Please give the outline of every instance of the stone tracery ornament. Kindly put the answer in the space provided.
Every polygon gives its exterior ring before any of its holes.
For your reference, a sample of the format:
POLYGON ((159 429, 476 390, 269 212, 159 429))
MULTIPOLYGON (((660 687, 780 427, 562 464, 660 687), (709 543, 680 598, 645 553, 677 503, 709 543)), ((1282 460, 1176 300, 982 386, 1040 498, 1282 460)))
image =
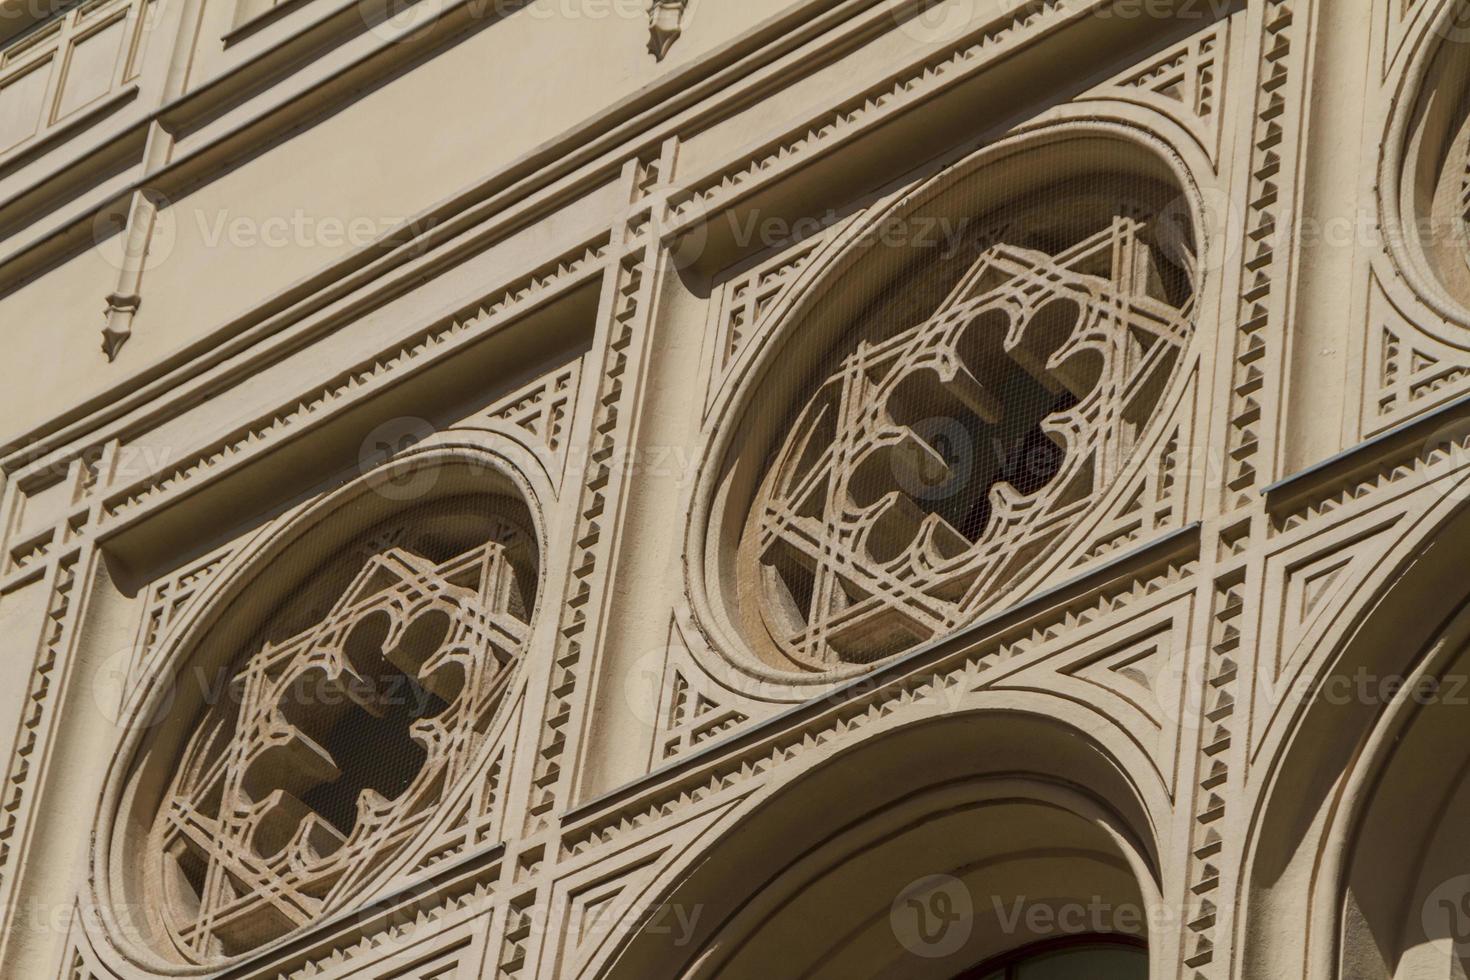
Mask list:
POLYGON ((1377 434, 1419 412, 1463 394, 1470 379, 1470 96, 1470 62, 1461 28, 1467 8, 1463 0, 1445 1, 1421 18, 1423 37, 1399 74, 1388 108, 1376 187, 1381 225, 1374 233, 1383 250, 1374 256, 1361 421, 1364 436, 1377 434))
MULTIPOLYGON (((1460 326, 1442 336, 1460 348, 1465 347, 1464 327, 1470 324, 1470 97, 1470 61, 1463 44, 1441 42, 1426 46, 1403 77, 1385 138, 1378 189, 1385 227, 1384 243, 1417 294, 1446 319, 1460 326)), ((1458 36, 1457 19, 1463 15, 1463 3, 1443 3, 1433 34, 1448 39, 1458 36)), ((1433 331, 1437 325, 1428 317, 1414 327, 1433 331)))
POLYGON ((828 370, 800 411, 759 486, 742 535, 737 570, 747 632, 763 635, 795 668, 818 672, 893 655, 968 623, 1072 529, 1097 490, 1116 481, 1168 383, 1191 334, 1193 300, 1170 290, 1146 220, 1119 215, 1103 230, 1054 254, 1007 244, 990 245, 927 320, 891 336, 858 342, 828 370))
POLYGON ((533 596, 524 593, 528 534, 513 522, 496 518, 487 542, 439 562, 402 547, 386 546, 367 562, 319 623, 280 642, 262 644, 231 677, 227 693, 194 732, 155 820, 151 840, 161 866, 164 925, 182 957, 197 962, 216 960, 265 944, 341 906, 414 838, 473 764, 523 648, 533 596))

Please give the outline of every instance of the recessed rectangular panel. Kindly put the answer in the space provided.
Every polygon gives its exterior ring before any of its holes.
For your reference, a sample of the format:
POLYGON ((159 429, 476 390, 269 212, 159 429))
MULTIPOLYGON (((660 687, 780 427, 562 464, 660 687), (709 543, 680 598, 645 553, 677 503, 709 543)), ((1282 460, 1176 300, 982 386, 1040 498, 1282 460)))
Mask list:
POLYGON ((74 42, 71 48, 56 118, 61 118, 107 94, 111 90, 126 22, 125 17, 119 16, 107 25, 74 42))
POLYGON ((54 54, 18 76, 0 84, 0 150, 8 149, 35 134, 41 119, 48 80, 54 60, 54 54))

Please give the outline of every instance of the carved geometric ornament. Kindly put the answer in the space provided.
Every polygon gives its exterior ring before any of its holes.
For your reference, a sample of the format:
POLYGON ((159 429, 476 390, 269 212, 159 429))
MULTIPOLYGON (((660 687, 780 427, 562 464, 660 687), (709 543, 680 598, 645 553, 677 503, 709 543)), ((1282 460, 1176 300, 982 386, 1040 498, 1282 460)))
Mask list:
POLYGON ((191 962, 209 962, 238 954, 279 938, 341 907, 416 836, 472 767, 525 643, 532 596, 524 594, 529 550, 527 532, 512 521, 495 518, 487 541, 439 562, 390 544, 371 556, 318 624, 278 642, 266 642, 244 659, 191 738, 159 810, 151 835, 162 884, 164 925, 179 954, 191 962))
POLYGON ((1367 230, 1381 234, 1387 262, 1379 262, 1374 271, 1365 378, 1365 434, 1376 432, 1463 393, 1470 382, 1470 62, 1463 40, 1464 2, 1437 4, 1424 40, 1407 71, 1402 74, 1384 138, 1378 185, 1381 223, 1367 230))
POLYGON ((820 672, 888 657, 972 622, 1004 589, 1041 560, 1079 520, 1097 493, 1115 483, 1166 389, 1192 333, 1193 292, 1179 289, 1180 271, 1163 260, 1147 218, 1118 213, 1101 230, 1052 252, 1000 242, 989 244, 927 318, 906 329, 871 339, 865 335, 828 361, 761 480, 742 535, 737 571, 747 631, 760 631, 796 669, 820 672))
MULTIPOLYGON (((1470 57, 1466 56, 1461 27, 1465 5, 1458 1, 1442 4, 1429 38, 1438 42, 1424 45, 1412 69, 1406 73, 1385 134, 1379 188, 1386 245, 1420 299, 1454 322, 1456 329, 1440 330, 1440 338, 1464 348, 1469 340, 1463 329, 1470 325, 1470 96, 1470 57)), ((1440 326, 1427 316, 1414 326, 1434 332, 1440 326)))

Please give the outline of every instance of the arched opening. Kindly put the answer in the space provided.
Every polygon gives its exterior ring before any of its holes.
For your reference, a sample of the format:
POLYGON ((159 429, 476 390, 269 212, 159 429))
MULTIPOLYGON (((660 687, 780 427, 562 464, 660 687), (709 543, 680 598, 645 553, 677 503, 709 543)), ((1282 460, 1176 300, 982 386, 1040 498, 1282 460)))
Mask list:
POLYGON ((1248 860, 1245 976, 1421 980, 1466 976, 1470 968, 1470 851, 1463 839, 1470 817, 1470 596, 1470 590, 1445 587, 1462 580, 1470 519, 1450 498, 1403 533, 1403 544, 1319 642, 1295 718, 1266 734, 1261 770, 1270 773, 1248 860))
POLYGON ((1362 769, 1366 805, 1349 846, 1342 910, 1340 975, 1365 980, 1422 980, 1470 975, 1470 848, 1464 838, 1470 819, 1470 703, 1466 696, 1466 678, 1470 676, 1470 605, 1465 605, 1433 643, 1424 662, 1406 677, 1385 679, 1370 686, 1359 685, 1353 695, 1392 700, 1389 711, 1369 742, 1368 763, 1362 769))
POLYGON ((853 746, 803 773, 781 780, 771 796, 730 815, 722 837, 675 868, 638 903, 668 911, 663 930, 631 926, 604 958, 594 957, 585 975, 607 978, 800 977, 815 980, 948 980, 1021 951, 1107 946, 1126 949, 1136 962, 1160 907, 1151 818, 1120 764, 1101 745, 1064 723, 1038 714, 993 710, 924 720, 853 746))

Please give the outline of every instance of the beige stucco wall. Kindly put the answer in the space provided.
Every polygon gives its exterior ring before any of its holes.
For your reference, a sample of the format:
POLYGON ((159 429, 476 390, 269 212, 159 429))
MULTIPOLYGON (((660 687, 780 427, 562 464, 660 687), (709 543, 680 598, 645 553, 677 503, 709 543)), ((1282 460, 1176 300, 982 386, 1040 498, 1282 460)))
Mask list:
POLYGON ((271 10, 222 0, 108 0, 63 12, 54 40, 4 42, 0 118, 18 140, 0 151, 0 676, 0 975, 31 978, 350 977, 948 976, 1058 931, 1006 923, 999 908, 1103 909, 1076 929, 1146 937, 1152 977, 1431 977, 1458 956, 1469 865, 1455 835, 1466 804, 1460 657, 1470 311, 1453 234, 1464 166, 1464 0, 941 0, 541 1, 504 7, 422 0, 387 20, 377 5, 291 0, 271 10), (736 568, 745 521, 804 378, 873 302, 916 282, 863 238, 927 212, 970 222, 1016 208, 1010 236, 1050 220, 1028 193, 1057 194, 1056 225, 1080 208, 1071 191, 1136 187, 1172 187, 1168 207, 1140 218, 1189 226, 1190 294, 1176 360, 1112 468, 1037 555, 940 634, 892 659, 798 672, 752 630, 765 594, 736 568), (255 949, 194 964, 159 941, 163 893, 149 829, 200 711, 190 671, 230 661, 298 569, 310 569, 382 502, 337 507, 391 472, 431 471, 445 459, 475 460, 522 499, 537 542, 539 591, 502 698, 452 796, 368 883, 255 949), (53 42, 57 65, 105 19, 119 53, 57 74, 33 136, 29 90, 5 86, 53 42), (966 907, 943 950, 910 928, 936 887, 966 907), (1405 699, 1381 680, 1434 678, 1432 695, 1405 699))

